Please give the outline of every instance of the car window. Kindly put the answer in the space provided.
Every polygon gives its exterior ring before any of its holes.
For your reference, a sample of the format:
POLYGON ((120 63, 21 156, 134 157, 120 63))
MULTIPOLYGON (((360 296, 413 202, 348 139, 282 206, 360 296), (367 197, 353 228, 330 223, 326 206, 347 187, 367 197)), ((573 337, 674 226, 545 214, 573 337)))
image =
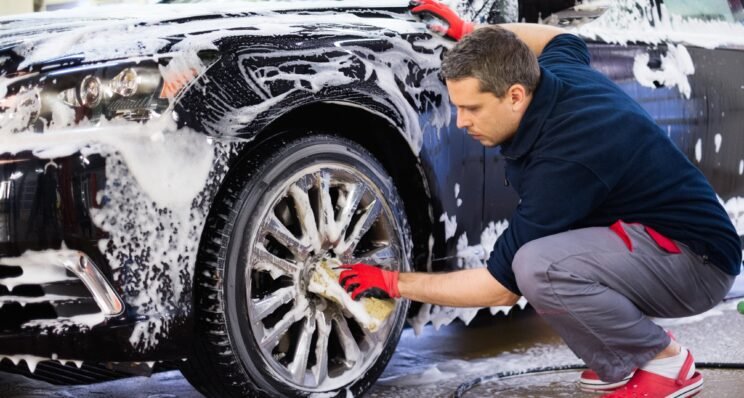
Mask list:
POLYGON ((714 20, 730 22, 743 22, 741 13, 742 9, 741 0, 708 0, 704 1, 696 0, 664 0, 663 3, 670 14, 681 17, 684 19, 692 18, 702 20, 714 20))
MULTIPOLYGON (((519 21, 526 22, 536 23, 546 19, 555 13, 568 10, 577 5, 577 0, 519 0, 519 21)), ((586 3, 593 3, 598 0, 590 0, 586 3)))

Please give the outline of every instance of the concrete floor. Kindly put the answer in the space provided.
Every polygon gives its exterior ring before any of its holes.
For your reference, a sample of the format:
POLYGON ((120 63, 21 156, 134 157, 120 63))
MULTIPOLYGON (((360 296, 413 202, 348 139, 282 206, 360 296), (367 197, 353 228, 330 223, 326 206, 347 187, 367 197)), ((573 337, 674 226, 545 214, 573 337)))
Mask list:
MULTIPOLYGON (((428 327, 421 336, 415 337, 411 330, 404 333, 398 350, 379 382, 371 389, 369 397, 403 397, 420 398, 451 397, 460 385, 481 377, 486 377, 502 372, 561 365, 580 365, 580 361, 534 312, 529 309, 496 319, 481 317, 468 327, 454 325, 437 331, 428 327)), ((744 316, 736 312, 736 300, 722 304, 708 312, 695 317, 670 320, 657 320, 657 322, 674 333, 678 341, 689 348, 698 362, 737 363, 744 368, 744 316)), ((595 397, 599 395, 582 393, 575 386, 580 370, 523 375, 485 382, 475 386, 462 396, 469 397, 507 396, 512 397, 595 397)), ((705 377, 705 388, 699 397, 744 397, 744 370, 701 369, 705 377)))
MULTIPOLYGON (((380 380, 368 393, 369 397, 403 397, 418 398, 451 397, 458 387, 472 380, 502 372, 549 366, 581 364, 578 360, 554 333, 530 310, 526 309, 507 316, 492 317, 486 316, 479 317, 468 327, 456 324, 436 330, 429 325, 420 336, 415 336, 412 329, 404 331, 398 350, 380 380)), ((192 398, 201 397, 177 371, 158 373, 150 378, 135 378, 87 386, 55 386, 10 374, 0 373, 0 397, 9 398, 33 397, 118 398, 192 398)), ((690 348, 698 362, 715 362, 744 363, 744 316, 735 312, 735 302, 727 302, 700 316, 677 320, 659 320, 660 324, 673 331, 680 342, 690 348)), ((464 393, 464 397, 508 396, 513 397, 595 397, 598 395, 581 393, 574 387, 580 371, 566 371, 524 375, 482 382, 464 393)), ((744 393, 744 370, 729 370, 704 369, 705 389, 699 397, 741 397, 744 393)))

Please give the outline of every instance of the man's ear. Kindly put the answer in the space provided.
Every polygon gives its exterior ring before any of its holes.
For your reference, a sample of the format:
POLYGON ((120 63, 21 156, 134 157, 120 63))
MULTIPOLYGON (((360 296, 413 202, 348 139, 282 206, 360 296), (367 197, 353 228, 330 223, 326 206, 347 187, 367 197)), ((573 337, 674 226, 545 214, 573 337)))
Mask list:
POLYGON ((507 91, 507 97, 511 104, 514 111, 522 111, 527 108, 528 102, 528 97, 527 92, 524 86, 520 84, 513 84, 507 91))

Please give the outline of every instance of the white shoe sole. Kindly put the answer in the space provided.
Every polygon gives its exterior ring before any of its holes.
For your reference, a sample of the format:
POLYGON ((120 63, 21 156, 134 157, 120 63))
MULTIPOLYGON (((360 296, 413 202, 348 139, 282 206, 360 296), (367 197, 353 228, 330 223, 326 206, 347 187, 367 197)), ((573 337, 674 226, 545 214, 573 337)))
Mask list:
POLYGON ((622 380, 618 382, 612 383, 608 383, 601 380, 596 380, 580 379, 578 383, 581 391, 587 392, 591 392, 602 393, 617 389, 627 384, 630 378, 634 375, 632 373, 622 380))
POLYGON ((704 380, 702 378, 697 382, 685 387, 666 397, 667 398, 686 398, 691 397, 697 394, 702 391, 703 387, 704 380))

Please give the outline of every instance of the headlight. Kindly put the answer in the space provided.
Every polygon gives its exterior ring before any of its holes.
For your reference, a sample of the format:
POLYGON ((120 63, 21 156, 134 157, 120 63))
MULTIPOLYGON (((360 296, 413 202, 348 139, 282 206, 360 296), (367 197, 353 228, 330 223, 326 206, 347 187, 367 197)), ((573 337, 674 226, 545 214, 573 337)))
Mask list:
POLYGON ((120 95, 123 97, 130 97, 136 93, 140 84, 140 76, 134 68, 126 68, 118 74, 111 80, 110 87, 113 93, 120 95))
POLYGON ((52 78, 53 86, 68 87, 63 89, 45 88, 44 94, 57 92, 56 96, 52 95, 44 95, 42 117, 49 122, 59 126, 59 121, 68 122, 71 118, 76 124, 85 119, 93 121, 103 118, 110 119, 122 119, 138 121, 146 121, 160 115, 169 105, 167 98, 162 98, 159 94, 162 89, 164 82, 157 66, 147 66, 125 67, 112 70, 108 68, 92 70, 87 73, 79 73, 47 76, 47 80, 52 78), (75 114, 64 115, 67 111, 75 114), (60 107, 61 102, 66 108, 60 107))
POLYGON ((65 69, 44 74, 23 72, 10 79, 13 83, 4 88, 6 92, 5 98, 0 98, 0 130, 14 132, 29 130, 41 132, 47 129, 75 125, 85 121, 95 122, 104 118, 108 120, 121 119, 142 122, 158 117, 169 108, 172 101, 201 73, 217 59, 212 53, 195 57, 196 68, 188 67, 179 62, 170 63, 171 59, 147 60, 134 63, 114 63, 65 69))
POLYGON ((89 75, 84 78, 79 88, 80 96, 80 104, 88 108, 93 108, 100 104, 103 93, 103 89, 99 78, 89 75))

